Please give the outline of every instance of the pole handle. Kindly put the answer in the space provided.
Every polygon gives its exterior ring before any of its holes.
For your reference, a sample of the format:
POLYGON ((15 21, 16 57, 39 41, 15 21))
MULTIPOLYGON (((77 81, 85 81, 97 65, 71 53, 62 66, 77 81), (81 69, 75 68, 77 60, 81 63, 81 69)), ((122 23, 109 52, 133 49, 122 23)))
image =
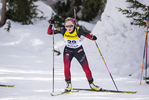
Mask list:
POLYGON ((54 23, 52 27, 53 33, 53 93, 54 91, 54 23))

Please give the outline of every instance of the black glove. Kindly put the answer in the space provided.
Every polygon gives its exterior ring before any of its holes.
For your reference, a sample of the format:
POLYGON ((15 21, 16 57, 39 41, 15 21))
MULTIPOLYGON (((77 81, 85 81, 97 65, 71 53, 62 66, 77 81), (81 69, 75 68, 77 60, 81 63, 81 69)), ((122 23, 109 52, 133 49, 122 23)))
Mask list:
POLYGON ((49 20, 51 21, 49 21, 51 25, 55 24, 54 16, 49 20))
POLYGON ((97 40, 97 37, 94 35, 92 35, 92 40, 97 40))
POLYGON ((55 24, 55 23, 54 19, 51 19, 50 22, 50 24, 55 24))

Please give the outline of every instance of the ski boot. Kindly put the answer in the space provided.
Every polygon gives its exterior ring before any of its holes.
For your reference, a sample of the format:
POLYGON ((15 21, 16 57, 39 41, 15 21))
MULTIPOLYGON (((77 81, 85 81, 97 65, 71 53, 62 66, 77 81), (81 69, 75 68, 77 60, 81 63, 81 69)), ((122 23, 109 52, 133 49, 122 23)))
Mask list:
POLYGON ((90 88, 94 90, 98 90, 98 91, 102 89, 102 88, 96 85, 92 82, 93 83, 89 84, 90 88))
POLYGON ((72 84, 69 82, 67 82, 67 87, 65 88, 65 92, 70 92, 72 89, 72 84))

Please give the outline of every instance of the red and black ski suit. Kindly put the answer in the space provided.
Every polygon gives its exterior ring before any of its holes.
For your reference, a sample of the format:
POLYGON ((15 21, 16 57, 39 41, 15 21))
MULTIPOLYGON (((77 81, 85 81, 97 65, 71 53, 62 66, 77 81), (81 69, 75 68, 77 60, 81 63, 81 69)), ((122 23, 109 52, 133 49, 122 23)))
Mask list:
MULTIPOLYGON (((60 33, 61 34, 65 37, 64 38, 66 45, 64 49, 63 58, 64 63, 64 67, 65 81, 67 82, 71 82, 71 74, 70 70, 71 62, 72 58, 75 57, 81 65, 84 71, 89 82, 90 83, 94 82, 93 81, 92 73, 91 73, 88 63, 85 53, 81 44, 80 45, 81 41, 80 36, 82 35, 92 40, 93 39, 93 35, 90 34, 79 28, 74 27, 74 28, 73 32, 69 33, 65 28, 59 28, 56 30, 54 30, 54 34, 60 33)), ((53 31, 52 30, 52 26, 50 25, 47 32, 50 36, 51 35, 53 31)))

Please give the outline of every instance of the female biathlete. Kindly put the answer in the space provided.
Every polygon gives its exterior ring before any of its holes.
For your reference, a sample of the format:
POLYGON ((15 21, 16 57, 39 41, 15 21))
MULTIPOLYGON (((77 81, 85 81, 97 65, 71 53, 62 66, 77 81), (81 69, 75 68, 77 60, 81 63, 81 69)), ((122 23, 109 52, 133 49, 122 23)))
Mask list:
MULTIPOLYGON (((72 58, 75 57, 81 65, 85 73, 89 83, 90 88, 96 90, 100 90, 101 88, 93 83, 93 79, 91 71, 89 67, 87 59, 84 51, 82 45, 80 36, 82 35, 91 40, 95 40, 98 38, 94 35, 90 35, 92 34, 87 33, 83 30, 79 28, 75 27, 75 23, 73 18, 69 17, 68 16, 65 20, 65 27, 57 28, 59 29, 54 30, 54 34, 55 34, 59 33, 63 35, 65 43, 64 53, 63 54, 64 70, 65 79, 67 86, 65 90, 66 91, 71 91, 72 87, 71 80, 71 76, 70 67, 72 58)), ((51 19, 51 22, 47 32, 50 36, 52 34, 53 30, 52 31, 52 26, 54 23, 54 19, 51 19)))

